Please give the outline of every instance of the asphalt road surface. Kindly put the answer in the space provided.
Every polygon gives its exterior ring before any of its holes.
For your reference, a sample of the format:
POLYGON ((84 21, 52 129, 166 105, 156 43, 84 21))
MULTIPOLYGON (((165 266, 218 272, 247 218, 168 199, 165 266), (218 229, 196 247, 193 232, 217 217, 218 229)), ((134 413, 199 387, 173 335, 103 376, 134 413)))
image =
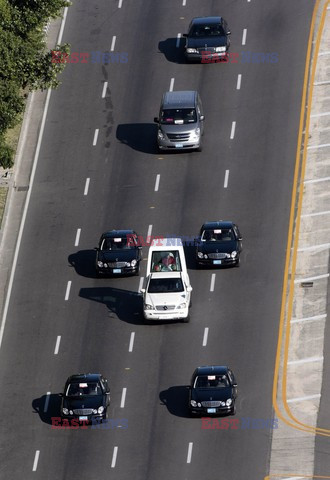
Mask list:
MULTIPOLYGON (((187 410, 187 386, 195 366, 210 364, 227 364, 234 370, 239 386, 236 418, 273 418, 271 396, 289 212, 307 42, 314 3, 309 0, 223 0, 183 1, 124 0, 120 9, 117 1, 83 1, 70 6, 62 40, 71 44, 71 52, 102 52, 127 53, 127 63, 86 63, 68 64, 62 76, 62 87, 52 93, 33 190, 19 254, 0 358, 0 456, 0 477, 15 480, 35 478, 57 480, 110 479, 161 480, 171 478, 192 480, 237 479, 257 480, 267 474, 271 443, 271 429, 203 430, 201 420, 189 418, 187 410), (243 235, 243 251, 240 268, 196 271, 190 249, 187 254, 193 291, 190 324, 143 325, 139 278, 97 279, 94 273, 95 247, 102 231, 115 228, 133 228, 141 235, 197 235, 202 222, 220 219, 236 221, 243 235), (51 417, 59 416, 59 394, 68 375, 80 372, 100 372, 109 378, 112 391, 111 418, 127 420, 128 428, 97 430, 52 430, 51 417), (161 95, 171 87, 175 90, 199 90, 206 116, 203 153, 158 154, 156 148, 156 127, 152 120, 158 113, 161 95), (231 51, 238 54, 237 63, 198 65, 184 64, 181 46, 176 48, 178 32, 185 33, 192 16, 223 15, 231 29, 231 51), (277 53, 276 63, 242 63, 242 52, 277 53), (131 332, 135 333, 133 349, 129 351, 131 332), (157 174, 160 178, 158 191, 154 190, 157 174), (59 335, 58 353, 53 354, 59 335), (209 329, 205 346, 205 328, 209 329)), ((145 274, 145 260, 140 275, 145 274)))

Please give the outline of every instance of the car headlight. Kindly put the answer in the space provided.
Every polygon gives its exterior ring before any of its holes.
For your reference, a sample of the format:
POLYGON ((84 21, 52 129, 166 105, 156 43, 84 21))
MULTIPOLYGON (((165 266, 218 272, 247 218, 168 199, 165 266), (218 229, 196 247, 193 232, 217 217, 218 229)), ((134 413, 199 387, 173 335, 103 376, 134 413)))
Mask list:
POLYGON ((145 310, 153 310, 154 309, 153 305, 149 304, 145 304, 144 307, 145 310))
POLYGON ((200 128, 196 128, 194 131, 194 132, 193 136, 198 137, 200 136, 200 128))
POLYGON ((67 408, 63 408, 62 411, 62 412, 64 415, 68 415, 69 414, 69 410, 67 408))
POLYGON ((204 255, 203 252, 198 251, 197 254, 198 258, 201 258, 202 259, 204 255))
POLYGON ((208 255, 206 254, 204 254, 204 259, 207 259, 208 257, 208 255))
POLYGON ((227 253, 225 254, 226 258, 230 258, 231 256, 231 254, 227 253))
POLYGON ((220 47, 216 47, 215 49, 215 52, 224 52, 226 51, 226 47, 224 46, 220 47))
POLYGON ((237 255, 237 251, 233 251, 231 254, 231 258, 235 258, 237 255))
POLYGON ((227 399, 226 402, 226 406, 230 406, 232 403, 232 399, 227 399))
POLYGON ((105 407, 101 406, 99 407, 97 412, 100 414, 102 414, 104 410, 104 408, 105 407))
POLYGON ((194 48, 186 48, 186 52, 189 53, 198 53, 198 50, 194 48))
POLYGON ((165 136, 163 132, 159 129, 158 132, 158 139, 160 140, 164 140, 165 138, 165 136))
POLYGON ((130 262, 126 262, 125 265, 127 267, 128 267, 132 264, 130 262))
POLYGON ((98 261, 97 263, 98 267, 102 268, 104 265, 102 261, 98 261))
POLYGON ((191 400, 190 403, 192 407, 197 407, 197 402, 195 400, 191 400))
POLYGON ((181 303, 178 307, 178 309, 182 309, 186 308, 187 304, 185 302, 181 303))
POLYGON ((137 262, 136 258, 135 260, 134 258, 131 262, 131 266, 134 267, 136 266, 137 262))
POLYGON ((93 409, 92 412, 93 414, 97 414, 97 409, 93 409))

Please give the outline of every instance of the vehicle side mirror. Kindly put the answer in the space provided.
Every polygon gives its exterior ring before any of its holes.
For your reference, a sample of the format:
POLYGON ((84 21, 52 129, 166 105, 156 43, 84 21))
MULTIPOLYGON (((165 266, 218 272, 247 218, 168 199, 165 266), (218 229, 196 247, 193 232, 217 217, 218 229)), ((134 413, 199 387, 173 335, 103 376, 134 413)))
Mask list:
POLYGON ((234 387, 237 388, 237 383, 235 383, 231 385, 234 387))
POLYGON ((136 247, 140 250, 142 249, 142 246, 140 246, 136 247))
POLYGON ((189 34, 185 33, 181 36, 184 37, 188 37, 188 35, 189 34))
POLYGON ((202 122, 205 118, 205 116, 203 115, 202 116, 201 114, 200 119, 202 122))
POLYGON ((191 292, 193 290, 191 286, 188 286, 187 288, 187 292, 191 292))
POLYGON ((154 117, 154 121, 155 123, 159 123, 159 121, 158 117, 154 117))
POLYGON ((141 288, 140 291, 140 293, 145 293, 146 289, 145 288, 141 288))
POLYGON ((242 241, 242 237, 241 236, 237 239, 240 241, 242 241))
POLYGON ((231 31, 229 29, 227 32, 227 35, 230 35, 231 33, 231 31))
POLYGON ((64 396, 63 393, 59 393, 58 395, 59 397, 63 397, 64 396))
POLYGON ((98 251, 100 249, 98 247, 94 247, 94 250, 98 251))

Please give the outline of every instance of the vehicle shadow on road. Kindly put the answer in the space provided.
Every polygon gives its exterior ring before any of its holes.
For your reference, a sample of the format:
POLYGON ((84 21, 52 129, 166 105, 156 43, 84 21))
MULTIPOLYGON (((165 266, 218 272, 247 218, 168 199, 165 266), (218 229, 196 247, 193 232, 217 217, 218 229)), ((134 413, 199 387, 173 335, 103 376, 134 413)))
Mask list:
POLYGON ((180 417, 186 418, 190 418, 188 407, 189 393, 189 386, 173 386, 168 389, 163 391, 159 393, 159 398, 162 404, 166 406, 170 414, 180 417))
POLYGON ((118 125, 116 132, 116 138, 122 143, 127 145, 133 149, 144 153, 153 154, 158 154, 157 139, 157 125, 152 123, 136 123, 134 124, 122 124, 118 125))
POLYGON ((95 267, 95 263, 96 255, 95 249, 91 250, 81 250, 73 254, 69 254, 68 260, 69 264, 73 267, 78 275, 90 278, 97 278, 95 267))
POLYGON ((39 414, 39 417, 41 421, 48 424, 52 424, 52 418, 60 418, 61 398, 58 394, 51 394, 49 395, 43 395, 42 397, 34 399, 32 402, 32 407, 34 412, 39 414))
POLYGON ((143 324, 143 301, 142 297, 139 293, 131 291, 108 287, 98 287, 94 288, 81 288, 79 292, 79 296, 85 299, 101 303, 107 306, 110 313, 114 313, 119 319, 127 323, 136 325, 143 324))
POLYGON ((165 56, 166 60, 173 63, 182 64, 186 63, 184 52, 185 39, 180 39, 178 48, 177 45, 177 38, 169 38, 159 42, 158 47, 160 52, 165 56))

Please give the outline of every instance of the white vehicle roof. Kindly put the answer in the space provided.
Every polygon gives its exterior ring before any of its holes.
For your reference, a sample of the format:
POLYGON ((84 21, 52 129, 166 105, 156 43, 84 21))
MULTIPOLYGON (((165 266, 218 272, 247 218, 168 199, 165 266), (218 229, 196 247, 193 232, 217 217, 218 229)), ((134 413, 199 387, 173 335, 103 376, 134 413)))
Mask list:
POLYGON ((165 278, 181 278, 181 272, 152 272, 150 276, 151 279, 154 278, 160 279, 165 278))
POLYGON ((166 270, 166 274, 164 278, 169 276, 177 275, 178 272, 182 272, 184 276, 187 276, 187 270, 183 245, 181 238, 154 238, 149 249, 148 256, 146 276, 156 273, 165 273, 164 270, 166 270), (169 254, 172 258, 171 261, 162 260, 169 254))

